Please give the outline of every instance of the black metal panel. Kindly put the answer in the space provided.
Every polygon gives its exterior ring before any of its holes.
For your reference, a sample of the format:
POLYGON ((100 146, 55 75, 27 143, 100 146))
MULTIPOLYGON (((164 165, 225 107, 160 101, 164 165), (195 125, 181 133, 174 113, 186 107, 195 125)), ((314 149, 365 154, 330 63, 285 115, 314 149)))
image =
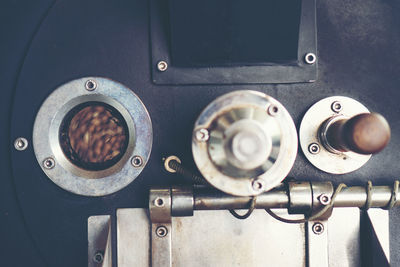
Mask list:
POLYGON ((243 65, 261 65, 265 63, 283 63, 296 62, 298 58, 298 44, 301 9, 302 1, 294 0, 254 0, 250 1, 234 0, 169 0, 169 23, 169 42, 172 65, 178 67, 201 67, 243 65))
MULTIPOLYGON (((150 4, 152 63, 152 80, 157 84, 247 84, 280 83, 313 82, 317 78, 317 63, 310 65, 304 62, 304 56, 308 53, 316 54, 316 23, 315 0, 302 0, 298 40, 293 40, 292 36, 286 39, 290 42, 298 42, 298 47, 294 54, 289 46, 285 49, 277 49, 278 44, 274 43, 265 49, 272 49, 274 52, 264 52, 261 47, 248 44, 242 46, 243 41, 235 41, 235 38, 249 38, 255 40, 255 35, 244 34, 246 30, 233 29, 238 36, 231 36, 229 40, 224 40, 223 29, 212 31, 212 27, 222 27, 212 23, 220 23, 224 20, 217 18, 218 14, 211 14, 209 22, 206 17, 201 21, 207 25, 201 25, 195 20, 188 20, 187 16, 182 15, 186 10, 193 13, 194 19, 200 19, 204 13, 209 14, 210 12, 194 12, 188 3, 178 8, 183 2, 174 0, 170 2, 161 0, 151 0, 150 4), (157 68, 158 61, 166 61, 169 66, 166 71, 160 72, 157 68), (200 42, 201 38, 211 37, 219 33, 220 37, 207 43, 200 42), (245 54, 246 56, 238 52, 241 48, 248 51, 253 50, 259 50, 256 55, 245 54), (204 52, 195 50, 213 51, 209 56, 205 56, 204 52), (194 43, 193 49, 184 47, 194 43), (188 27, 182 25, 187 19, 188 27), (169 9, 172 13, 173 18, 169 17, 169 9), (193 62, 188 66, 188 58, 193 62), (280 53, 280 59, 275 56, 280 53)), ((207 2, 201 4, 223 10, 223 5, 207 2)), ((279 20, 276 25, 265 25, 265 28, 279 29, 279 20)), ((293 35, 291 25, 285 27, 289 35, 293 35)), ((253 24, 243 23, 234 27, 249 27, 253 24)), ((296 5, 287 13, 291 15, 296 12, 296 5)), ((225 8, 232 8, 233 2, 229 1, 225 8)), ((259 37, 260 41, 268 42, 268 38, 259 37)), ((258 33, 268 35, 268 29, 258 33)), ((282 34, 276 33, 271 35, 276 38, 282 34)), ((278 11, 283 7, 278 5, 278 11)), ((262 7, 269 7, 263 3, 262 7)), ((221 4, 225 1, 216 1, 221 4)), ((290 1, 284 1, 289 5, 290 1)))
MULTIPOLYGON (((371 179, 376 184, 390 184, 400 175, 400 121, 399 117, 400 81, 400 4, 396 1, 354 0, 350 2, 345 0, 318 1, 318 29, 319 79, 316 83, 269 85, 255 85, 159 86, 153 83, 151 77, 152 64, 150 54, 148 4, 146 0, 124 0, 120 1, 94 0, 78 0, 58 1, 40 26, 40 21, 51 1, 16 1, 7 0, 0 10, 1 28, 0 54, 1 103, 0 206, 0 257, 4 266, 87 266, 87 216, 99 214, 114 214, 117 208, 146 206, 149 186, 178 183, 182 180, 176 175, 165 173, 160 157, 171 154, 178 155, 186 165, 194 168, 191 152, 192 125, 203 108, 218 96, 236 90, 250 89, 261 91, 274 97, 284 104, 298 126, 306 110, 316 101, 328 96, 343 95, 357 99, 371 110, 383 114, 390 123, 392 130, 392 139, 388 147, 381 153, 375 156, 363 167, 354 173, 336 176, 324 173, 311 166, 300 151, 290 175, 300 180, 330 180, 336 183, 344 182, 350 185, 360 185, 371 179), (128 187, 110 196, 95 198, 77 196, 60 189, 48 179, 37 164, 31 145, 33 120, 43 100, 58 86, 72 79, 89 75, 104 76, 122 82, 138 94, 148 109, 153 122, 154 140, 151 158, 143 173, 128 187), (12 145, 16 136, 26 136, 30 142, 29 150, 21 153, 13 150, 12 145), (33 28, 37 26, 39 30, 35 33, 33 28), (42 263, 40 254, 46 263, 42 263)), ((391 213, 391 245, 393 266, 400 266, 399 209, 394 209, 391 213)))

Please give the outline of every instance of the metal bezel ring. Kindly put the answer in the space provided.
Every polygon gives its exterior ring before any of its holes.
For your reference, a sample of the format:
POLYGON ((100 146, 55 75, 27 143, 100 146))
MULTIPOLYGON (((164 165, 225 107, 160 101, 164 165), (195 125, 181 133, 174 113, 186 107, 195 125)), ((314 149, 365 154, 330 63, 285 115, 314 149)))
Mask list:
POLYGON ((98 77, 87 77, 75 80, 62 85, 49 95, 40 108, 34 123, 33 134, 33 146, 36 158, 42 169, 45 173, 55 184, 68 191, 76 194, 88 196, 101 196, 113 193, 125 187, 133 181, 141 172, 149 159, 152 145, 152 126, 149 114, 138 96, 125 86, 109 79, 98 77), (125 153, 119 161, 112 166, 104 170, 96 171, 85 170, 73 164, 65 155, 59 143, 59 130, 65 116, 76 106, 89 101, 103 102, 113 107, 121 114, 127 124, 129 139, 125 153), (138 168, 132 167, 131 158, 135 155, 140 155, 144 163, 138 168), (55 161, 55 166, 51 169, 44 168, 42 163, 47 157, 52 157, 55 161), (96 90, 88 91, 85 87, 88 80, 96 81, 96 90))
POLYGON ((297 132, 293 121, 289 113, 282 104, 273 98, 261 92, 247 90, 245 91, 237 91, 226 94, 216 99, 207 106, 200 115, 195 124, 193 132, 192 145, 192 151, 195 162, 198 168, 207 181, 216 188, 228 194, 240 196, 254 196, 278 186, 286 177, 294 164, 297 153, 297 132), (196 132, 200 129, 210 129, 215 119, 232 109, 246 107, 262 108, 268 114, 268 108, 272 105, 277 108, 278 112, 272 116, 270 115, 269 120, 273 120, 279 127, 281 133, 280 146, 277 158, 269 169, 256 177, 233 177, 220 171, 209 155, 208 146, 208 142, 199 142, 196 138, 196 132), (253 180, 256 179, 263 184, 262 190, 257 190, 253 188, 253 180))

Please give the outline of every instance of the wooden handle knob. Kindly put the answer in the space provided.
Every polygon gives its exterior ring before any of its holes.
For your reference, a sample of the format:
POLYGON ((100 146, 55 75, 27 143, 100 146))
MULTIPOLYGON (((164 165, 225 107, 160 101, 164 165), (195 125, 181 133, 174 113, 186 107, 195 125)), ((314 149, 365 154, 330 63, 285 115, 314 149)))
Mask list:
POLYGON ((355 116, 349 119, 345 119, 337 121, 328 128, 326 135, 329 145, 335 149, 343 152, 348 151, 352 151, 361 154, 374 154, 379 152, 385 148, 390 139, 391 133, 389 125, 385 118, 381 115, 377 113, 363 113, 355 116))

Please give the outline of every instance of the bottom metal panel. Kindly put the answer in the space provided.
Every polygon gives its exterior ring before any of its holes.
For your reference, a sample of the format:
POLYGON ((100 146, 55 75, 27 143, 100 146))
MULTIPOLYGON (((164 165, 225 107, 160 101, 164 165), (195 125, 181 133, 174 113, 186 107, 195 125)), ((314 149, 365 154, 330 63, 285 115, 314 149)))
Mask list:
MULTIPOLYGON (((288 224, 275 220, 262 210, 255 210, 247 220, 239 220, 235 218, 227 211, 196 211, 192 217, 172 217, 172 266, 291 266, 306 266, 306 241, 304 224, 288 224)), ((118 260, 118 267, 131 266, 150 266, 151 252, 151 223, 148 217, 146 209, 118 209, 117 214, 118 260)), ((359 240, 360 212, 358 208, 336 208, 328 222, 328 232, 329 266, 360 266, 360 247, 359 240)))

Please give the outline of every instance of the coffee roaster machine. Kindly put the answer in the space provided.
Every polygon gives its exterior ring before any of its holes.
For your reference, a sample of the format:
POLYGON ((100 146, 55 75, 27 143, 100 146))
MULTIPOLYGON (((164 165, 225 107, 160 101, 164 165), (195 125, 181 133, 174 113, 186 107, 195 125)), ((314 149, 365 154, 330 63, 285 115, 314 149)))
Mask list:
MULTIPOLYGON (((41 1, 35 9, 18 12, 39 14, 35 24, 24 29, 31 34, 11 91, 8 111, 4 113, 7 148, 2 175, 10 184, 8 206, 4 208, 4 260, 7 266, 198 266, 399 266, 398 240, 399 172, 398 76, 400 56, 396 49, 400 41, 396 13, 400 8, 397 4, 363 1, 318 3, 314 0, 228 1, 157 0, 143 1, 72 1, 41 1), (26 257, 16 258, 16 244, 25 243, 20 250, 26 257), (26 235, 14 237, 17 230, 26 235)), ((18 10, 9 2, 12 11, 18 10)))

